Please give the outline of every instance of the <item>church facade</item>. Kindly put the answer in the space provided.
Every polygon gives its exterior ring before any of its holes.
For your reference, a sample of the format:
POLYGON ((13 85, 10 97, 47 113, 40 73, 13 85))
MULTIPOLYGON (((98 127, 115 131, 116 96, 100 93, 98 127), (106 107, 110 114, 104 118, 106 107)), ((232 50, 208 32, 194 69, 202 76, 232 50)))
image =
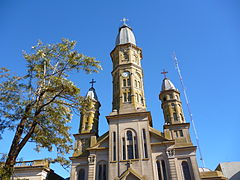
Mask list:
POLYGON ((141 65, 142 55, 142 50, 136 44, 135 38, 132 30, 125 22, 120 28, 116 40, 116 45, 110 54, 112 59, 113 67, 112 73, 113 85, 112 111, 106 118, 109 125, 109 131, 101 136, 98 135, 99 109, 101 105, 98 99, 95 89, 92 86, 87 93, 86 98, 88 102, 85 109, 81 114, 79 132, 74 135, 75 139, 75 146, 73 155, 69 158, 72 162, 70 180, 171 180, 189 180, 212 179, 225 179, 225 178, 205 176, 205 178, 201 178, 196 158, 196 151, 197 147, 192 143, 189 131, 190 124, 185 119, 179 92, 168 78, 163 78, 162 87, 159 97, 164 116, 163 128, 163 132, 156 130, 152 125, 151 113, 146 110, 146 105, 144 93, 143 70, 141 65))

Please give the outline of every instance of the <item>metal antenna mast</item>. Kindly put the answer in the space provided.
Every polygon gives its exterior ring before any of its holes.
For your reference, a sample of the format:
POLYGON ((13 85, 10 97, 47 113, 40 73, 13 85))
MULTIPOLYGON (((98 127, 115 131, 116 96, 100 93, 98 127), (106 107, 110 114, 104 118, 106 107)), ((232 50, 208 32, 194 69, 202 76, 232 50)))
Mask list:
POLYGON ((197 132, 193 118, 193 116, 191 112, 190 106, 188 98, 186 91, 186 88, 185 88, 183 80, 179 66, 179 64, 176 56, 174 52, 172 57, 174 61, 176 68, 178 72, 179 77, 181 82, 181 85, 183 89, 185 99, 187 106, 188 111, 192 125, 193 125, 193 128, 196 139, 197 144, 200 156, 200 159, 202 163, 203 167, 205 167, 205 163, 203 158, 201 150, 198 136, 197 132))

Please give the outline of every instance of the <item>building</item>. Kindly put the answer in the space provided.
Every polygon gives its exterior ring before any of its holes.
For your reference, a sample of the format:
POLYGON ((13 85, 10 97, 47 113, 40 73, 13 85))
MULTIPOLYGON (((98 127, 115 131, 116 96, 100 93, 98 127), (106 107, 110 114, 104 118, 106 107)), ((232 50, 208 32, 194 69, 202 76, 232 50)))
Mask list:
POLYGON ((65 179, 55 173, 54 172, 51 168, 50 170, 49 162, 46 160, 35 160, 33 161, 27 161, 17 162, 15 166, 14 165, 14 170, 12 179, 15 180, 23 179, 26 180, 63 180, 65 179))
POLYGON ((69 158, 72 162, 70 180, 77 180, 139 180, 189 180, 212 179, 225 179, 221 172, 210 171, 208 172, 200 172, 198 166, 196 158, 196 151, 197 147, 192 143, 189 131, 190 123, 186 122, 183 112, 179 92, 168 78, 163 78, 162 87, 159 97, 165 120, 163 127, 164 131, 161 132, 153 128, 151 114, 146 108, 146 102, 144 94, 143 69, 141 65, 142 55, 142 49, 137 46, 132 29, 124 22, 119 31, 116 40, 116 45, 110 54, 112 59, 113 67, 112 73, 113 87, 112 112, 106 118, 109 125, 109 131, 99 137, 98 133, 99 109, 101 105, 98 99, 95 89, 92 86, 87 93, 86 98, 86 110, 81 113, 79 132, 74 135, 75 139, 75 147, 73 155, 69 158))
POLYGON ((240 178, 240 162, 223 162, 225 163, 221 163, 217 166, 216 170, 219 171, 221 171, 223 175, 229 179, 230 180, 239 180, 240 178))

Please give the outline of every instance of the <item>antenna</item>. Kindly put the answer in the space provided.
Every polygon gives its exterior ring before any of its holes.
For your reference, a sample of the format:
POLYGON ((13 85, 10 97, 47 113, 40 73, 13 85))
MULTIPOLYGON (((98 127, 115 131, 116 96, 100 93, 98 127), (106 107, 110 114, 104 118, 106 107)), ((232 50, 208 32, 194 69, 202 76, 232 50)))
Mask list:
POLYGON ((190 106, 188 98, 186 91, 186 88, 185 88, 183 80, 179 66, 179 65, 175 52, 174 52, 172 57, 174 61, 181 83, 181 85, 183 89, 185 99, 187 106, 188 112, 190 117, 191 123, 192 123, 195 136, 198 148, 200 156, 200 159, 202 163, 203 167, 205 167, 205 163, 203 158, 201 150, 198 136, 197 132, 193 118, 193 116, 191 112, 190 106))

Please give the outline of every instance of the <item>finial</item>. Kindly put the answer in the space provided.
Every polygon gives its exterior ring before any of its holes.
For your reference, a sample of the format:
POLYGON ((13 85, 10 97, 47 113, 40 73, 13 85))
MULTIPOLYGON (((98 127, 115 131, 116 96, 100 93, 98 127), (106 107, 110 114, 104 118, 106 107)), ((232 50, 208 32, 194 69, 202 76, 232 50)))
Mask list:
POLYGON ((92 85, 92 89, 94 84, 95 83, 97 82, 93 80, 95 79, 92 79, 92 81, 88 83, 92 84, 91 87, 92 85))
POLYGON ((165 69, 162 70, 164 71, 160 73, 164 75, 164 78, 166 78, 166 74, 169 72, 165 71, 165 69))
POLYGON ((124 17, 124 18, 120 20, 123 22, 123 25, 127 25, 126 22, 127 21, 129 20, 124 17))

